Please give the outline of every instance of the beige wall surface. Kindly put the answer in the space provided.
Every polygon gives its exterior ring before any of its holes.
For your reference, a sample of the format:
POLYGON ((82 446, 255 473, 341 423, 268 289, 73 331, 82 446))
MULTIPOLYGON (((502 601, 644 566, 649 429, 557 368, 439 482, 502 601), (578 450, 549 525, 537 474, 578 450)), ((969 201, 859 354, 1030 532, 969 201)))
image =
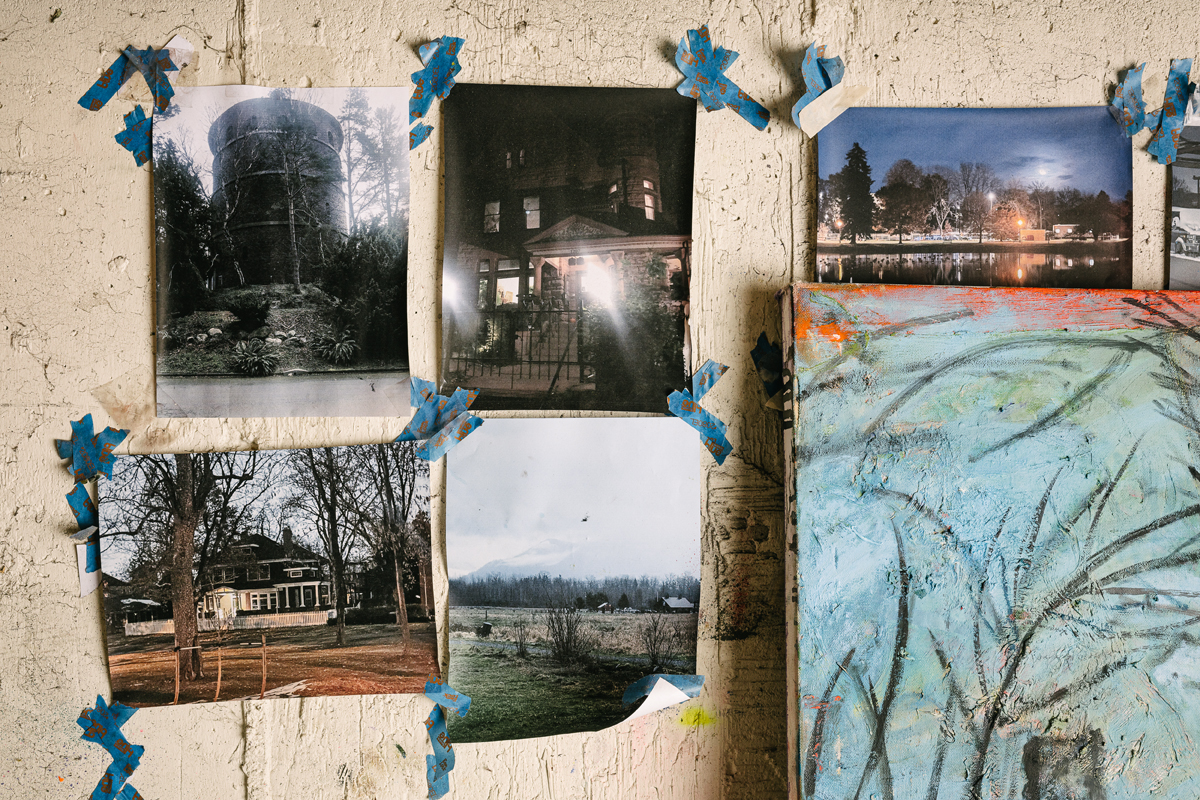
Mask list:
MULTIPOLYGON (((404 84, 419 66, 415 46, 445 33, 465 37, 462 82, 671 87, 680 80, 670 56, 685 30, 707 22, 716 42, 742 54, 730 76, 773 112, 771 125, 761 133, 729 112, 699 113, 695 169, 693 318, 696 365, 711 357, 734 367, 704 403, 729 424, 735 454, 720 468, 704 455, 703 591, 698 671, 709 677, 698 701, 712 724, 686 725, 676 709, 600 733, 456 747, 453 798, 779 798, 787 789, 782 445, 777 415, 764 409, 748 354, 760 330, 779 338, 775 291, 812 273, 814 149, 788 117, 800 92, 798 56, 815 39, 847 61, 847 81, 869 87, 865 105, 912 106, 1101 105, 1117 71, 1145 59, 1159 98, 1169 58, 1199 55, 1200 19, 1190 4, 1081 0, 937 0, 903 3, 879 0, 781 2, 425 0, 205 0, 193 2, 62 4, 6 0, 0 12, 0 472, 0 798, 86 798, 110 759, 99 746, 80 741, 75 715, 108 689, 99 594, 80 599, 66 493, 73 486, 51 443, 82 413, 136 430, 120 453, 382 442, 400 433, 400 419, 154 420, 152 380, 153 332, 151 175, 113 141, 123 114, 151 98, 137 77, 102 112, 88 113, 75 102, 121 47, 159 45, 181 33, 197 47, 195 62, 175 78, 182 85, 381 86, 404 84)), ((147 751, 133 781, 145 798, 424 798, 427 700, 412 695, 265 701, 140 710, 125 731, 147 751)), ((441 129, 413 157, 410 303, 415 375, 432 376, 437 362, 441 129)), ((1135 137, 1134 275, 1137 287, 1162 286, 1167 172, 1143 152, 1147 133, 1135 137)), ((441 520, 443 470, 434 468, 435 520, 441 520)), ((437 570, 437 602, 445 604, 445 566, 437 570)))

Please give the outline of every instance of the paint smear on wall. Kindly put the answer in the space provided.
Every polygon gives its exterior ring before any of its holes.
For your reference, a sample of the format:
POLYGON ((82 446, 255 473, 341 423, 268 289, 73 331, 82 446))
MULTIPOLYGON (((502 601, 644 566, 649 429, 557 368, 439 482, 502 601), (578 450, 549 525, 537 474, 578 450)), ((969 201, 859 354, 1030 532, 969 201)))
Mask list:
POLYGON ((794 447, 799 600, 799 764, 801 788, 805 797, 1034 797, 1125 798, 1194 796, 1200 789, 1196 747, 1200 710, 1192 700, 1200 673, 1200 464, 1200 412, 1195 375, 1200 374, 1200 299, 1185 293, 886 287, 823 287, 807 284, 794 288, 796 419, 794 447))

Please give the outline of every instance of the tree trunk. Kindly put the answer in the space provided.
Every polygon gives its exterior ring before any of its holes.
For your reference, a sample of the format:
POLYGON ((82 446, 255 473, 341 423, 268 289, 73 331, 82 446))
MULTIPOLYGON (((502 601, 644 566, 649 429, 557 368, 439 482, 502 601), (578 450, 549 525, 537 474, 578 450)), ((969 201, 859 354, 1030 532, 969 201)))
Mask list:
MULTIPOLYGON (((175 455, 178 508, 172 519, 172 556, 171 579, 173 616, 175 635, 175 647, 190 648, 197 646, 197 621, 192 569, 194 560, 194 535, 201 511, 193 506, 193 492, 195 481, 193 456, 189 454, 175 455)), ((182 672, 185 680, 193 680, 203 675, 200 650, 185 650, 182 672)))
MULTIPOLYGON (((289 238, 290 248, 293 264, 293 291, 297 294, 301 293, 300 272, 301 268, 298 247, 295 219, 295 191, 293 191, 291 169, 285 154, 284 161, 284 178, 287 197, 289 216, 289 238)), ((302 175, 297 178, 303 180, 302 175)))
POLYGON ((406 599, 403 587, 403 570, 401 550, 393 541, 392 549, 394 561, 395 591, 397 610, 397 621, 401 628, 403 640, 406 650, 410 642, 410 630, 406 604, 406 599))
POLYGON ((345 622, 346 594, 344 562, 339 538, 337 505, 339 501, 337 466, 334 462, 330 448, 325 448, 324 453, 329 481, 329 491, 326 504, 327 533, 329 537, 328 548, 332 564, 334 590, 336 594, 335 603, 337 623, 336 628, 336 646, 345 646, 345 622))

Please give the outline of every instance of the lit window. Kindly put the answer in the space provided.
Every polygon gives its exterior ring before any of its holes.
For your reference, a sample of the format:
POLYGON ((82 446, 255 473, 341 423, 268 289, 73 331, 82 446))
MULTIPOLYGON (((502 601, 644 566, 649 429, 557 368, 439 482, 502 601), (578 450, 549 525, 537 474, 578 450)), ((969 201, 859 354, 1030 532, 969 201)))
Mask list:
POLYGON ((479 261, 478 266, 478 272, 482 274, 490 271, 490 261, 485 259, 479 261))
POLYGON ((506 168, 511 168, 513 160, 511 151, 506 151, 506 168))
POLYGON ((485 204, 484 225, 484 233, 500 232, 500 201, 490 202, 485 204))
POLYGON ((614 183, 609 187, 609 194, 615 194, 618 190, 620 184, 614 183))
POLYGON ((648 180, 643 180, 643 184, 644 188, 651 190, 655 189, 653 181, 648 180))
POLYGON ((519 166, 525 166, 525 150, 521 149, 519 152, 519 166))
POLYGON ((654 196, 646 193, 645 198, 645 214, 647 219, 651 220, 655 220, 655 213, 654 196))
POLYGON ((532 197, 525 197, 523 203, 525 215, 526 229, 536 229, 540 227, 540 198, 536 196, 532 197))
POLYGON ((520 266, 519 261, 515 259, 500 259, 498 262, 498 270, 502 271, 517 270, 520 266))
POLYGON ((510 277, 496 280, 496 289, 495 302, 497 306, 512 305, 516 303, 519 290, 519 277, 510 277))

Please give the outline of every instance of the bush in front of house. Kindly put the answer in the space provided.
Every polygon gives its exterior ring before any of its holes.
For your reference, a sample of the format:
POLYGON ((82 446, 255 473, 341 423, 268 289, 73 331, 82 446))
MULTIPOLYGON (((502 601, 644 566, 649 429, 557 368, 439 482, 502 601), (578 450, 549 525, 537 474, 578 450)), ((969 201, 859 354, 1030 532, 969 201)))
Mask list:
POLYGON ((271 310, 271 298, 261 289, 252 288, 227 292, 222 299, 222 307, 237 317, 239 328, 245 331, 251 331, 265 326, 271 310))
POLYGON ((335 365, 344 365, 354 361, 359 351, 359 346, 350 330, 335 331, 331 330, 316 337, 312 345, 313 349, 321 358, 335 365))
POLYGON ((239 342, 235 346, 233 352, 233 360, 235 369, 245 375, 257 377, 267 376, 273 374, 279 366, 279 356, 269 348, 263 340, 253 339, 239 342))

